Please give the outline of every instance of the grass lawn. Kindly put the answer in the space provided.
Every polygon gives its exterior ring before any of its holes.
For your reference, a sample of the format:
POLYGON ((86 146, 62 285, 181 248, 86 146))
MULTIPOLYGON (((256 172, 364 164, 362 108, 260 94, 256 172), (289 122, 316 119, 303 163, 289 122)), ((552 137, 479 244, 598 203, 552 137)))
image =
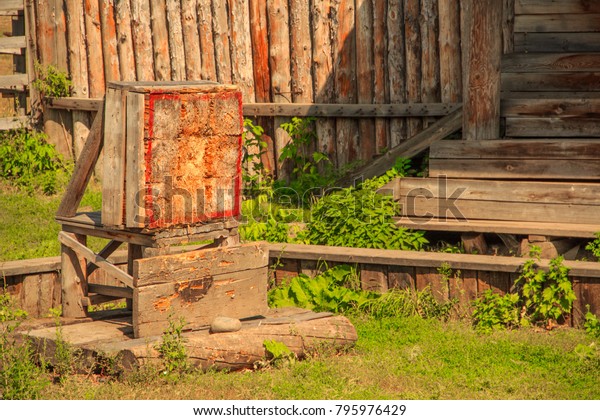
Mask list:
MULTIPOLYGON (((60 255, 60 244, 57 239, 60 228, 59 224, 55 222, 54 217, 63 195, 46 196, 42 195, 30 195, 25 192, 17 191, 5 185, 0 184, 0 261, 6 261, 55 256, 60 255)), ((81 207, 89 211, 98 211, 101 207, 101 192, 98 187, 88 189, 81 203, 81 207)), ((89 237, 89 246, 94 249, 100 248, 106 243, 104 239, 89 237)))
POLYGON ((570 329, 561 329, 550 332, 530 329, 482 335, 475 333, 470 325, 459 322, 443 322, 418 318, 381 320, 353 318, 359 334, 357 346, 343 354, 332 354, 326 350, 309 359, 278 368, 232 373, 195 373, 176 378, 161 378, 156 371, 144 370, 119 380, 84 376, 71 376, 61 385, 50 385, 42 394, 43 399, 262 399, 282 400, 307 399, 504 399, 600 399, 600 354, 590 338, 581 331, 570 329))

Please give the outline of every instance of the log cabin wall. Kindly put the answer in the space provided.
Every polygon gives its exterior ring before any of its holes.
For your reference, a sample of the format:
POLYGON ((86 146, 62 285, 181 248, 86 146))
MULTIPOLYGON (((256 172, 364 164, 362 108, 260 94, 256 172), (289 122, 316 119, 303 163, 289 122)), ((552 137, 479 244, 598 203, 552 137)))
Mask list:
MULTIPOLYGON (((237 84, 242 88, 245 103, 392 104, 417 103, 456 103, 461 101, 460 5, 454 0, 121 0, 35 0, 26 4, 34 23, 31 34, 36 40, 37 59, 43 66, 51 64, 68 73, 73 81, 73 96, 80 98, 100 98, 104 95, 106 83, 115 80, 192 80, 203 79, 237 84)), ((321 118, 317 121, 318 149, 326 153, 340 167, 356 159, 366 161, 416 134, 435 119, 424 107, 419 107, 412 118, 321 118)), ((63 149, 67 135, 77 156, 89 128, 90 113, 78 111, 70 112, 46 109, 45 128, 53 141, 63 149)), ((274 128, 286 120, 279 115, 259 120, 273 139, 277 153, 288 139, 274 128)))
POLYGON ((505 43, 505 55, 502 62, 504 100, 503 105, 503 114, 506 118, 506 137, 600 137, 600 101, 598 94, 600 90, 600 2, 584 0, 512 0, 514 4, 514 15, 507 19, 514 29, 513 37, 505 43))

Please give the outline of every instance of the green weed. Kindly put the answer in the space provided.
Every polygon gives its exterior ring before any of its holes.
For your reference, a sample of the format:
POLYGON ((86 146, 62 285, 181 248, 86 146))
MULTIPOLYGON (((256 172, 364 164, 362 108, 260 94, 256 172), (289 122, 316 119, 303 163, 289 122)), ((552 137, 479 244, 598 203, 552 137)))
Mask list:
POLYGON ((37 61, 34 66, 37 77, 32 83, 33 87, 39 91, 44 97, 65 97, 70 96, 70 92, 72 84, 66 72, 61 71, 52 65, 43 66, 37 61))
POLYGON ((589 250, 600 262, 600 232, 595 233, 596 239, 593 240, 588 243, 585 248, 588 252, 589 250))
POLYGON ((191 368, 182 335, 186 323, 183 318, 174 321, 170 315, 168 328, 163 332, 161 342, 155 347, 159 353, 164 365, 163 375, 168 376, 183 374, 189 372, 191 368))

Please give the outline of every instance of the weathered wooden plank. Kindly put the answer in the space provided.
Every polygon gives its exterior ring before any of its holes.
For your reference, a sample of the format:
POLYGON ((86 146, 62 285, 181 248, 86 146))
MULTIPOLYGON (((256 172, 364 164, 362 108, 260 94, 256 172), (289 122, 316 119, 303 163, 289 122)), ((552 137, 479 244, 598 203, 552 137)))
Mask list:
POLYGON ((578 183, 527 181, 513 182, 486 180, 439 178, 407 178, 397 179, 396 185, 388 184, 391 188, 396 199, 407 196, 414 197, 419 196, 431 198, 449 198, 451 202, 455 197, 464 200, 481 200, 528 203, 565 204, 574 204, 592 206, 599 206, 596 198, 600 191, 600 186, 596 183, 578 183))
MULTIPOLYGON (((271 266, 273 267, 275 283, 276 285, 280 285, 285 284, 292 278, 296 277, 301 271, 298 260, 292 259, 280 258, 279 256, 275 256, 276 260, 271 266)), ((270 257, 274 257, 271 254, 270 257)))
MULTIPOLYGON (((420 16, 420 0, 404 0, 404 33, 406 69, 405 79, 406 93, 406 99, 408 103, 422 102, 421 96, 422 50, 421 51, 422 44, 419 24, 420 16)), ((410 138, 416 135, 423 129, 422 119, 409 118, 407 121, 407 137, 410 138)))
POLYGON ((472 308, 472 301, 477 298, 478 281, 477 280, 477 271, 473 270, 460 270, 456 275, 449 280, 449 299, 457 299, 458 311, 459 317, 465 315, 470 315, 472 308))
POLYGON ((515 15, 515 32, 597 32, 600 27, 600 14, 596 13, 589 13, 587 14, 544 14, 543 16, 535 15, 515 15))
POLYGON ((202 79, 206 80, 217 81, 217 74, 215 56, 215 46, 213 36, 213 29, 211 5, 211 0, 198 0, 197 8, 198 20, 198 27, 202 60, 202 66, 201 73, 202 79))
POLYGON ((125 212, 125 225, 128 227, 144 227, 144 221, 146 214, 144 195, 146 194, 145 187, 144 135, 145 123, 145 94, 128 92, 126 102, 126 112, 127 116, 126 133, 127 152, 126 156, 125 185, 125 195, 128 201, 125 212))
POLYGON ((184 281, 191 276, 199 278, 253 269, 267 265, 268 259, 268 252, 263 244, 257 243, 242 246, 214 249, 206 249, 169 256, 161 256, 134 261, 134 270, 135 286, 139 287, 179 281, 184 281))
POLYGON ((45 98, 45 104, 48 108, 63 109, 85 111, 91 111, 95 112, 103 108, 104 104, 104 99, 90 98, 79 98, 68 97, 64 98, 45 98))
MULTIPOLYGON (((115 240, 111 240, 97 255, 105 259, 112 255, 123 243, 115 240)), ((87 269, 88 281, 91 274, 99 268, 95 265, 88 262, 87 269)))
POLYGON ((252 45, 250 31, 250 21, 249 8, 247 0, 229 0, 228 4, 229 8, 230 33, 231 41, 232 81, 239 86, 242 92, 243 102, 255 102, 254 85, 254 78, 252 66, 252 45))
POLYGON ((503 49, 503 54, 508 54, 514 52, 514 41, 515 33, 514 29, 515 9, 515 0, 503 0, 503 11, 502 27, 503 49))
POLYGON ((598 279, 584 278, 576 278, 573 279, 573 287, 577 297, 574 303, 574 308, 573 312, 574 316, 574 323, 577 327, 583 325, 584 317, 588 310, 587 305, 589 305, 589 310, 593 313, 597 314, 600 310, 600 282, 598 279))
POLYGON ((441 94, 441 101, 445 103, 456 103, 462 101, 462 74, 460 44, 460 3, 452 0, 439 0, 438 6, 439 10, 439 28, 440 34, 439 38, 440 48, 440 72, 441 94))
POLYGON ((0 90, 19 91, 24 91, 28 83, 28 74, 13 74, 11 75, 4 75, 0 76, 0 90))
POLYGON ((507 72, 528 73, 551 72, 578 72, 576 71, 596 72, 600 71, 600 53, 514 53, 504 55, 502 59, 502 71, 507 72))
POLYGON ((597 224, 587 224, 529 222, 500 221, 494 220, 472 219, 467 221, 447 220, 439 220, 428 217, 421 217, 412 216, 408 217, 401 217, 395 218, 397 225, 412 229, 419 230, 454 232, 462 233, 467 232, 493 233, 526 235, 533 234, 580 238, 594 238, 599 228, 597 224))
POLYGON ((126 298, 130 299, 133 298, 133 289, 126 287, 121 287, 111 286, 89 283, 88 286, 88 293, 96 293, 101 295, 114 297, 121 298, 126 298))
MULTIPOLYGON (((332 38, 330 22, 332 4, 330 0, 314 0, 311 4, 312 45, 314 94, 315 102, 320 103, 332 103, 334 100, 334 95, 333 78, 331 77, 331 70, 333 66, 332 38)), ((336 155, 335 128, 335 121, 327 119, 318 119, 316 123, 317 143, 317 147, 319 151, 327 155, 333 161, 336 155)))
MULTIPOLYGON (((366 249, 313 245, 291 244, 268 244, 269 252, 272 258, 279 258, 324 261, 342 263, 377 264, 404 267, 440 267, 445 261, 452 270, 460 270, 499 271, 499 272, 516 273, 520 272, 527 258, 482 255, 460 254, 451 254, 445 253, 366 249)), ((570 275, 575 276, 600 278, 600 264, 596 262, 582 261, 569 261, 570 275)), ((549 266, 550 260, 543 260, 537 265, 546 271, 549 266)))
MULTIPOLYGON (((438 0, 421 0, 421 16, 419 21, 420 27, 422 48, 421 69, 421 102, 435 102, 440 101, 441 90, 440 83, 440 58, 438 41, 439 37, 438 0)), ((430 125, 434 120, 426 118, 424 121, 424 127, 430 125)))
POLYGON ((371 291, 382 293, 387 291, 388 287, 387 266, 381 265, 368 265, 364 264, 359 266, 360 275, 361 289, 371 291))
POLYGON ((130 2, 124 1, 117 1, 115 11, 116 15, 117 27, 116 25, 118 43, 119 67, 122 80, 136 80, 136 70, 135 57, 137 53, 134 49, 133 43, 132 16, 130 2))
POLYGON ((600 72, 553 72, 551 73, 502 73, 502 89, 506 91, 530 91, 534 92, 541 91, 600 91, 600 72))
POLYGON ((5 130, 11 130, 29 126, 29 117, 6 117, 4 118, 0 118, 0 131, 5 130))
MULTIPOLYGON (((89 94, 88 70, 87 55, 85 40, 85 25, 83 17, 83 4, 80 2, 67 2, 66 6, 68 44, 69 68, 69 72, 72 83, 71 94, 74 97, 87 98, 89 94)), ((77 111, 72 113, 73 123, 73 148, 76 162, 82 151, 89 133, 90 119, 87 113, 77 111)))
POLYGON ((590 140, 568 139, 562 140, 550 139, 528 140, 508 140, 465 141, 447 140, 433 143, 430 149, 430 160, 437 160, 446 159, 452 161, 456 159, 496 159, 505 158, 510 160, 521 159, 532 159, 536 158, 542 160, 552 159, 587 160, 600 160, 600 140, 590 140))
POLYGON ((478 293, 481 294, 487 290, 491 290, 493 293, 503 295, 510 291, 511 283, 509 273, 493 272, 479 271, 477 276, 478 284, 478 293))
POLYGON ((330 118, 371 118, 376 117, 391 118, 413 116, 417 117, 426 116, 445 116, 459 108, 461 104, 455 103, 430 103, 396 104, 323 104, 301 103, 258 103, 256 104, 243 104, 243 111, 245 115, 260 116, 288 116, 309 117, 307 116, 330 118))
POLYGON ((387 270, 388 280, 388 289, 415 290, 416 286, 416 275, 414 267, 401 267, 393 265, 389 265, 387 270))
POLYGON ((269 66, 269 57, 268 34, 267 19, 266 0, 249 0, 250 35, 253 51, 252 53, 254 74, 254 89, 256 102, 271 102, 271 86, 269 66))
POLYGON ((217 80, 221 83, 232 83, 232 66, 230 50, 230 39, 229 34, 230 30, 227 9, 227 3, 222 1, 212 1, 212 20, 214 43, 214 51, 215 55, 217 80))
POLYGON ((501 112, 503 117, 535 117, 588 118, 600 114, 600 98, 556 98, 540 99, 518 98, 506 98, 501 101, 501 112))
POLYGON ((600 41, 600 32, 578 32, 570 33, 514 33, 515 51, 522 52, 596 52, 600 41))
POLYGON ((392 167, 398 157, 413 157, 424 151, 433 143, 442 139, 455 132, 461 128, 463 119, 462 108, 459 108, 410 139, 396 147, 390 150, 382 156, 377 158, 359 170, 352 173, 339 181, 338 185, 343 186, 347 186, 375 176, 379 176, 392 167))
POLYGON ((74 216, 80 203, 88 183, 93 173, 102 145, 104 119, 103 118, 104 111, 101 108, 97 113, 84 146, 81 152, 80 157, 76 162, 74 170, 62 200, 57 211, 57 217, 70 217, 74 216))
POLYGON ((3 0, 1 4, 0 5, 0 12, 16 12, 24 10, 24 1, 22 0, 3 0))
POLYGON ((572 223, 594 224, 598 222, 597 214, 586 205, 528 203, 510 202, 510 207, 503 201, 471 200, 448 198, 433 198, 422 195, 404 198, 399 201, 402 208, 401 216, 410 216, 462 220, 479 219, 517 221, 528 221, 572 223))
POLYGON ((302 0, 290 0, 289 18, 290 26, 291 89, 293 102, 298 103, 313 103, 313 98, 312 57, 311 38, 310 6, 309 2, 302 0))
POLYGON ((265 266, 239 272, 233 272, 207 277, 200 277, 200 273, 196 273, 184 281, 178 282, 173 281, 168 283, 135 288, 133 302, 133 317, 134 337, 147 337, 161 334, 169 325, 169 316, 185 319, 186 328, 199 328, 209 325, 216 316, 225 316, 233 318, 242 318, 264 314, 268 311, 267 298, 267 278, 268 270, 265 266))
POLYGON ((133 48, 135 52, 135 61, 136 79, 142 81, 149 81, 154 80, 154 66, 152 42, 152 36, 150 10, 150 4, 149 0, 139 0, 131 2, 131 27, 133 42, 133 48))
POLYGON ((150 0, 151 23, 152 43, 154 55, 154 72, 155 80, 162 81, 171 80, 171 69, 168 40, 169 38, 167 26, 166 5, 165 0, 150 0))
POLYGON ((171 80, 186 80, 185 57, 181 10, 181 5, 180 1, 167 1, 166 4, 168 32, 168 45, 171 62, 171 80))
POLYGON ((463 105, 464 111, 463 138, 468 140, 489 139, 498 138, 500 133, 500 92, 501 88, 500 67, 502 51, 502 2, 495 0, 476 1, 469 0, 461 3, 461 10, 464 18, 462 28, 463 89, 463 105))
POLYGON ((578 0, 516 0, 515 5, 515 13, 520 15, 531 14, 537 14, 541 15, 552 14, 577 14, 600 13, 600 4, 594 1, 578 0))
POLYGON ((102 194, 102 224, 106 226, 122 226, 124 221, 124 212, 125 164, 126 137, 125 128, 126 119, 125 114, 125 97, 119 89, 108 88, 106 95, 106 114, 104 126, 104 161, 103 172, 111 175, 104 180, 102 194))
POLYGON ((191 80, 200 80, 202 77, 202 60, 200 46, 200 39, 198 31, 197 10, 198 5, 197 0, 182 0, 181 4, 182 20, 183 42, 185 54, 185 61, 186 79, 191 80))
MULTIPOLYGON (((292 102, 291 88, 290 49, 289 16, 289 11, 288 2, 283 0, 267 0, 269 45, 269 66, 271 74, 271 89, 273 102, 278 103, 288 103, 292 102)), ((283 149, 291 140, 290 136, 279 126, 289 120, 281 118, 274 118, 275 132, 274 140, 275 148, 275 160, 277 164, 277 178, 284 179, 290 176, 291 170, 288 162, 281 162, 279 159, 283 149)))
MULTIPOLYGON (((373 20, 373 6, 371 0, 356 0, 356 68, 357 90, 357 102, 371 104, 374 99, 374 46, 373 39, 374 35, 373 20)), ((358 150, 357 157, 363 161, 371 161, 376 152, 375 121, 363 119, 358 122, 358 150)))
MULTIPOLYGON (((355 0, 340 0, 337 9, 337 26, 333 28, 334 38, 334 55, 333 70, 335 98, 336 103, 357 103, 356 58, 356 38, 355 21, 356 13, 355 0)), ((337 167, 341 167, 359 158, 359 149, 358 126, 357 121, 344 119, 336 121, 336 147, 337 167)))
POLYGON ((581 137, 585 138, 596 137, 600 137, 600 119, 596 118, 506 118, 506 135, 510 137, 525 137, 529 138, 536 137, 581 137))
POLYGON ((117 29, 115 15, 114 0, 105 0, 100 3, 100 16, 102 40, 102 48, 104 59, 105 80, 107 81, 120 80, 120 73, 118 49, 117 36, 117 29))
POLYGON ((6 36, 0 38, 0 54, 13 54, 17 55, 22 54, 23 50, 27 47, 26 40, 25 36, 6 36))
POLYGON ((448 291, 449 289, 447 285, 442 284, 441 277, 436 268, 416 267, 416 289, 419 290, 429 289, 436 300, 441 303, 448 301, 448 291))
POLYGON ((89 90, 90 97, 95 98, 100 98, 104 96, 105 92, 105 84, 104 61, 102 47, 102 40, 100 20, 100 13, 98 1, 90 0, 84 0, 84 9, 85 37, 87 49, 89 90))
MULTIPOLYGON (((133 277, 120 269, 105 259, 95 253, 90 249, 76 239, 75 235, 64 232, 59 232, 58 238, 62 245, 69 248, 82 258, 96 265, 114 277, 126 286, 133 289, 134 280, 133 277)), ((85 268, 85 264, 81 267, 85 268)))
MULTIPOLYGON (((386 36, 388 3, 379 1, 372 0, 373 6, 373 41, 374 45, 373 49, 374 59, 374 82, 373 87, 374 93, 373 102, 376 104, 383 104, 389 102, 389 94, 390 90, 387 78, 387 54, 388 40, 386 36)), ((379 154, 391 147, 388 143, 390 137, 389 133, 390 125, 385 119, 375 119, 375 153, 379 154)))
POLYGON ((60 269, 60 257, 48 257, 44 258, 30 259, 24 260, 0 262, 0 274, 3 277, 14 277, 22 275, 30 275, 40 273, 58 272, 60 269))
POLYGON ((72 242, 84 247, 81 243, 85 243, 85 236, 68 234, 61 232, 59 234, 68 239, 69 245, 61 243, 61 273, 62 307, 62 316, 70 318, 83 318, 87 316, 87 311, 82 302, 82 298, 87 295, 87 286, 85 269, 86 265, 84 259, 80 258, 72 247, 72 242))

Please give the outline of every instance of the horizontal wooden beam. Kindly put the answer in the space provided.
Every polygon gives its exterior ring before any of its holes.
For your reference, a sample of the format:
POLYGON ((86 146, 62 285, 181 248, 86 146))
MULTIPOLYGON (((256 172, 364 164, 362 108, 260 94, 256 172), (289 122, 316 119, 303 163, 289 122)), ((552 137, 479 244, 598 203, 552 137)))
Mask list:
POLYGON ((133 277, 120 269, 105 259, 101 257, 85 246, 80 243, 69 234, 65 232, 60 232, 58 237, 60 242, 64 245, 70 248, 79 255, 102 269, 128 287, 133 288, 133 277))
POLYGON ((520 137, 531 138, 542 137, 546 138, 551 137, 566 137, 578 137, 585 138, 600 137, 600 118, 562 118, 558 117, 544 118, 511 118, 506 118, 506 137, 520 137))
POLYGON ((29 127, 29 121, 28 117, 12 117, 0 118, 0 130, 8 130, 17 129, 23 127, 29 127))
MULTIPOLYGON (((506 98, 501 101, 501 113, 503 117, 556 117, 567 118, 588 117, 593 114, 600 115, 600 98, 580 98, 575 97, 571 98, 506 98)), ((534 96, 534 94, 529 93, 529 96, 534 96)))
POLYGON ((519 15, 528 14, 538 14, 542 15, 551 14, 577 14, 600 13, 600 3, 596 1, 568 0, 549 1, 547 0, 519 0, 515 2, 515 14, 519 15))
POLYGON ((130 299, 133 298, 133 290, 127 287, 120 287, 88 283, 88 293, 96 293, 101 295, 114 297, 119 298, 126 298, 130 299))
POLYGON ((545 14, 543 17, 538 15, 519 15, 515 16, 514 32, 568 32, 596 32, 600 26, 600 13, 576 14, 566 14, 556 13, 554 14, 545 14))
POLYGON ((515 51, 520 52, 596 52, 600 43, 600 32, 574 32, 572 33, 514 33, 515 51))
POLYGON ((25 91, 28 84, 29 79, 27 74, 14 74, 12 75, 8 75, 0 76, 0 90, 7 91, 25 91))
POLYGON ((516 53, 504 55, 502 59, 502 71, 507 72, 534 73, 542 71, 551 72, 569 72, 600 71, 600 53, 540 53, 532 52, 530 53, 516 53))
POLYGON ((25 36, 12 36, 8 37, 0 37, 0 54, 9 54, 20 55, 26 47, 26 40, 25 36))
MULTIPOLYGON (((306 117, 311 116, 316 117, 347 118, 384 118, 428 116, 444 116, 459 108, 461 104, 447 103, 425 103, 403 104, 303 104, 299 103, 287 104, 265 103, 243 104, 243 113, 247 116, 287 116, 306 117)), ((97 111, 103 104, 103 99, 61 98, 48 98, 45 103, 49 108, 88 111, 97 111)))

